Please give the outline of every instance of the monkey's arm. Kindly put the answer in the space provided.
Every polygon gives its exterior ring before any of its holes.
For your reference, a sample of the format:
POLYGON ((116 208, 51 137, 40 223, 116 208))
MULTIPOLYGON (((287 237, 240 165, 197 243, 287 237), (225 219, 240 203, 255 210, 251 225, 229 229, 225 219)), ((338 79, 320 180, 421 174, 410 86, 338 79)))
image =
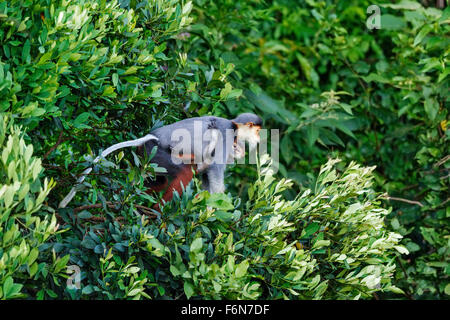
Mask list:
POLYGON ((207 176, 207 184, 208 190, 211 194, 216 193, 221 193, 225 192, 224 178, 224 174, 226 166, 225 164, 212 164, 207 170, 206 174, 207 176))
MULTIPOLYGON (((96 164, 102 158, 104 158, 111 153, 119 149, 127 147, 136 146, 140 146, 150 140, 158 140, 158 138, 151 134, 149 134, 144 137, 138 139, 132 140, 127 141, 116 144, 109 147, 101 153, 101 155, 94 159, 93 164, 96 164)), ((61 208, 65 208, 69 202, 73 199, 77 192, 76 187, 73 187, 63 200, 60 203, 58 207, 61 208)), ((87 175, 92 171, 92 167, 88 167, 90 168, 85 169, 77 181, 76 184, 82 183, 87 175)))

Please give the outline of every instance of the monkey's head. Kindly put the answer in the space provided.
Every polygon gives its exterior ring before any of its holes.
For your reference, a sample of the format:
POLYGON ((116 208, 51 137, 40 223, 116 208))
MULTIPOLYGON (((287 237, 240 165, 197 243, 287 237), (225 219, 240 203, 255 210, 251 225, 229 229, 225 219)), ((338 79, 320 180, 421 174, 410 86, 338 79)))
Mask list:
POLYGON ((248 141, 250 146, 256 146, 260 141, 260 132, 262 125, 262 119, 258 116, 254 114, 250 113, 244 113, 239 115, 239 116, 232 120, 233 123, 236 127, 236 136, 238 141, 248 141))

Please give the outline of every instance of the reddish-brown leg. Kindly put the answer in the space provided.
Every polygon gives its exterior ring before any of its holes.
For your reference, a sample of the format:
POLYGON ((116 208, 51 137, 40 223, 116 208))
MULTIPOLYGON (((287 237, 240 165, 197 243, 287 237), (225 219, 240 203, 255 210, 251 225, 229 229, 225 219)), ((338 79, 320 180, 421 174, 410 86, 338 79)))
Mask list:
POLYGON ((181 196, 183 189, 182 191, 183 186, 186 187, 190 182, 193 178, 192 165, 185 165, 173 179, 167 189, 162 198, 161 203, 157 203, 152 208, 160 212, 161 212, 161 206, 163 201, 167 202, 172 200, 174 192, 177 191, 181 196))

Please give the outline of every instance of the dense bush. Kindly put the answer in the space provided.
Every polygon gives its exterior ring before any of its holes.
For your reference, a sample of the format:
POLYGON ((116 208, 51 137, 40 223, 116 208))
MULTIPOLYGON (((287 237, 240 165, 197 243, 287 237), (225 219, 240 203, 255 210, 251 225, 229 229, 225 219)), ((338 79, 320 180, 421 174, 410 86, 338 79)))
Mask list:
MULTIPOLYGON (((293 185, 289 180, 276 181, 269 163, 262 167, 256 182, 250 185, 248 202, 241 206, 235 206, 239 199, 224 195, 210 195, 204 191, 194 197, 195 189, 189 187, 176 204, 165 206, 165 215, 156 221, 137 214, 133 202, 127 200, 119 205, 100 208, 106 217, 104 222, 92 221, 93 208, 78 213, 78 222, 69 233, 61 234, 54 247, 59 253, 70 253, 71 261, 81 268, 82 290, 61 290, 60 296, 67 294, 72 298, 170 298, 249 299, 264 298, 339 299, 366 298, 376 291, 402 292, 392 284, 392 274, 395 269, 395 252, 408 252, 399 243, 400 235, 386 230, 383 220, 388 211, 379 207, 380 199, 371 189, 373 168, 364 168, 352 163, 341 174, 336 171, 336 161, 330 161, 320 172, 315 190, 306 190, 291 201, 283 200, 282 192, 293 185), (115 220, 119 215, 124 220, 115 220)), ((68 209, 68 217, 74 210, 68 209)))
POLYGON ((69 256, 57 258, 48 251, 51 239, 57 232, 58 227, 56 217, 46 212, 36 213, 41 210, 44 201, 54 184, 45 179, 42 186, 39 176, 42 170, 41 160, 33 155, 33 146, 25 144, 22 131, 6 117, 0 114, 0 143, 1 151, 0 174, 1 183, 0 192, 0 299, 8 299, 24 297, 27 291, 38 296, 43 295, 45 291, 54 294, 51 288, 60 285, 69 256))
POLYGON ((0 298, 78 299, 153 298, 340 299, 384 297, 443 298, 449 293, 448 182, 448 49, 449 9, 423 8, 419 3, 407 1, 382 7, 381 29, 369 31, 365 28, 369 1, 205 1, 113 1, 87 0, 83 1, 17 0, 0 3, 0 112, 22 129, 15 128, 10 120, 0 120, 1 169, 0 210, 0 298), (242 111, 255 111, 265 119, 266 127, 282 129, 280 172, 275 176, 265 162, 262 167, 236 166, 228 178, 228 195, 212 195, 200 191, 197 179, 158 216, 149 209, 157 200, 143 192, 143 180, 159 169, 128 149, 100 162, 79 188, 79 192, 67 208, 58 209, 58 203, 73 185, 76 178, 107 145, 145 135, 152 128, 187 117, 210 114, 230 117, 242 111), (80 267, 81 289, 67 287, 61 276, 69 277, 71 266, 80 267), (343 158, 348 167, 328 158, 343 158), (21 258, 10 260, 18 251, 21 258))
POLYGON ((235 86, 244 89, 245 99, 227 102, 227 108, 231 112, 255 107, 265 118, 268 126, 282 129, 281 152, 281 174, 294 180, 299 188, 314 185, 315 181, 311 171, 320 166, 329 155, 376 166, 377 190, 389 193, 393 210, 389 217, 391 228, 407 236, 403 242, 413 254, 398 262, 397 285, 405 289, 409 298, 448 298, 450 287, 448 279, 449 271, 449 161, 448 95, 449 89, 448 40, 450 9, 440 10, 432 7, 424 8, 419 2, 407 1, 391 4, 375 1, 290 1, 276 0, 269 3, 257 1, 212 1, 196 0, 195 23, 190 29, 192 36, 189 49, 207 63, 218 64, 220 59, 234 64, 236 72, 231 75, 235 86), (367 30, 366 25, 368 5, 381 4, 381 29, 367 30))

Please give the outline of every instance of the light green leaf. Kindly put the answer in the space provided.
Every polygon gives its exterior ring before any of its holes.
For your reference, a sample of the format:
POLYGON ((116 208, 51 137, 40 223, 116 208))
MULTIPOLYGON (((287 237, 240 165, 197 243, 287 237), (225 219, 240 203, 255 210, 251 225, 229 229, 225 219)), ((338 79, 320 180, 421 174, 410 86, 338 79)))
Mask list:
POLYGON ((190 251, 193 252, 198 252, 200 251, 202 247, 203 239, 201 238, 196 238, 192 243, 190 247, 190 251))
POLYGON ((238 278, 245 276, 246 273, 249 266, 249 262, 247 260, 243 260, 239 265, 237 265, 235 273, 238 278))
POLYGON ((422 41, 425 37, 432 29, 433 28, 431 24, 425 24, 424 26, 415 37, 413 46, 417 46, 418 44, 422 42, 422 41))
POLYGON ((185 282, 184 285, 184 291, 186 295, 187 299, 191 299, 189 298, 193 295, 194 291, 194 288, 192 284, 188 282, 185 282))
POLYGON ((424 102, 424 107, 426 114, 427 112, 428 118, 432 121, 434 121, 439 110, 439 105, 437 101, 435 99, 431 98, 427 98, 424 102))

